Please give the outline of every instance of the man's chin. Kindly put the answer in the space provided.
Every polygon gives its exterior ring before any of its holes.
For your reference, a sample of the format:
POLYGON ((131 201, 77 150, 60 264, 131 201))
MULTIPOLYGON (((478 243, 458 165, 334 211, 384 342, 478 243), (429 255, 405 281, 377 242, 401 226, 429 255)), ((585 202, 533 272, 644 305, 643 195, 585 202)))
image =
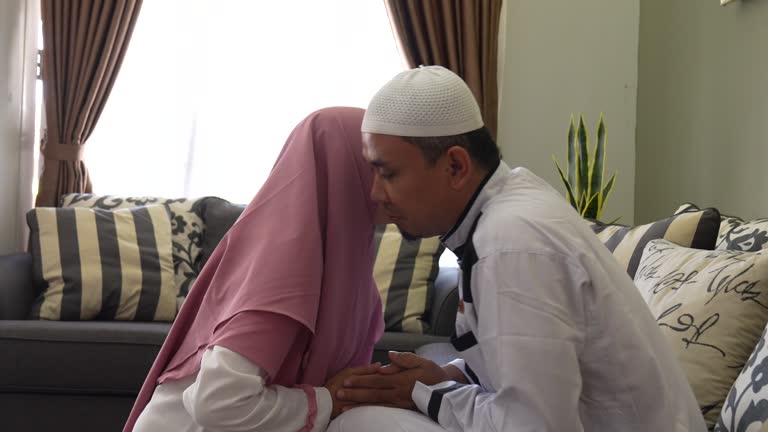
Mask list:
POLYGON ((412 241, 417 240, 423 238, 423 236, 413 234, 409 232, 404 229, 399 224, 395 223, 403 238, 409 241, 412 241))

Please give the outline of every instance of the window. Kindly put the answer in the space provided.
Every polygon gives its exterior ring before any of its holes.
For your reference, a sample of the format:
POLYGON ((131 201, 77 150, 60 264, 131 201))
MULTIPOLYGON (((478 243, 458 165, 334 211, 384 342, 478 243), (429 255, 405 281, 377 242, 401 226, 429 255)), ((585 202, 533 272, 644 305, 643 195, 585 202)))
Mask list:
POLYGON ((164 196, 168 197, 216 195, 238 203, 248 203, 265 180, 282 145, 295 124, 317 108, 339 105, 365 107, 377 89, 403 68, 383 2, 367 0, 300 0, 268 2, 245 0, 166 0, 144 2, 125 59, 108 101, 85 150, 85 157, 97 194, 164 196))

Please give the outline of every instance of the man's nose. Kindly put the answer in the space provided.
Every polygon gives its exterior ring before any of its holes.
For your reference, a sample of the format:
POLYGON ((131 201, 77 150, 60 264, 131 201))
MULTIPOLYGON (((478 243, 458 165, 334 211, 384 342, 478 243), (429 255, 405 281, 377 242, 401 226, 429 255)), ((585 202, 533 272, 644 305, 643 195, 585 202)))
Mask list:
POLYGON ((370 196, 373 201, 380 203, 386 202, 386 193, 381 185, 381 181, 379 175, 375 174, 373 177, 372 188, 371 186, 370 196))

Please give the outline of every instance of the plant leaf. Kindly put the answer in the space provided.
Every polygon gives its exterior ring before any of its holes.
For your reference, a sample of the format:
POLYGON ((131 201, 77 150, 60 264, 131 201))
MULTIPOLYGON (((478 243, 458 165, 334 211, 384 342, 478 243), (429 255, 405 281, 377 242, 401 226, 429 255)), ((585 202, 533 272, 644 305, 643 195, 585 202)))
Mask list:
POLYGON ((598 208, 597 205, 598 201, 597 199, 600 194, 599 192, 592 195, 591 197, 586 203, 582 211, 581 215, 586 218, 597 219, 598 208))
POLYGON ((582 193, 579 200, 579 204, 577 209, 581 215, 582 211, 583 212, 586 206, 588 199, 586 192, 585 192, 583 193, 582 193))
POLYGON ((555 163, 561 179, 565 186, 568 200, 573 207, 578 209, 576 206, 576 201, 570 183, 566 180, 565 176, 554 155, 553 154, 553 159, 555 163))
POLYGON ((578 187, 577 194, 580 196, 585 196, 589 194, 589 159, 588 138, 583 116, 580 114, 579 124, 577 132, 578 148, 578 171, 577 175, 578 187))
POLYGON ((598 211, 598 218, 602 211, 604 206, 611 194, 615 181, 616 177, 616 173, 614 173, 605 186, 602 191, 602 202, 600 207, 598 211))
POLYGON ((572 185, 576 185, 575 181, 577 170, 576 163, 577 165, 577 159, 575 149, 575 132, 576 128, 573 114, 571 114, 568 131, 567 139, 567 143, 568 171, 567 170, 568 182, 572 185))
POLYGON ((595 147, 591 169, 590 188, 589 187, 590 193, 597 193, 598 195, 596 204, 598 209, 602 207, 604 199, 601 192, 602 186, 602 181, 605 170, 605 156, 606 132, 603 114, 601 113, 597 129, 597 140, 595 147))

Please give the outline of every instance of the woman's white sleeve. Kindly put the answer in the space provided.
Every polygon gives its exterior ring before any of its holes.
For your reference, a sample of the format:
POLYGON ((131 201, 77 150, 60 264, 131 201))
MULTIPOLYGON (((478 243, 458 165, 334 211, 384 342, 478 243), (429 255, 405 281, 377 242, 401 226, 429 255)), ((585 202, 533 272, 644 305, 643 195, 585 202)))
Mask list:
POLYGON ((237 353, 221 346, 215 346, 203 354, 200 370, 194 383, 183 392, 183 404, 196 423, 208 430, 219 432, 272 431, 289 432, 303 431, 320 432, 326 430, 332 410, 332 402, 329 392, 323 387, 291 388, 278 385, 265 385, 265 372, 251 361, 237 353))

